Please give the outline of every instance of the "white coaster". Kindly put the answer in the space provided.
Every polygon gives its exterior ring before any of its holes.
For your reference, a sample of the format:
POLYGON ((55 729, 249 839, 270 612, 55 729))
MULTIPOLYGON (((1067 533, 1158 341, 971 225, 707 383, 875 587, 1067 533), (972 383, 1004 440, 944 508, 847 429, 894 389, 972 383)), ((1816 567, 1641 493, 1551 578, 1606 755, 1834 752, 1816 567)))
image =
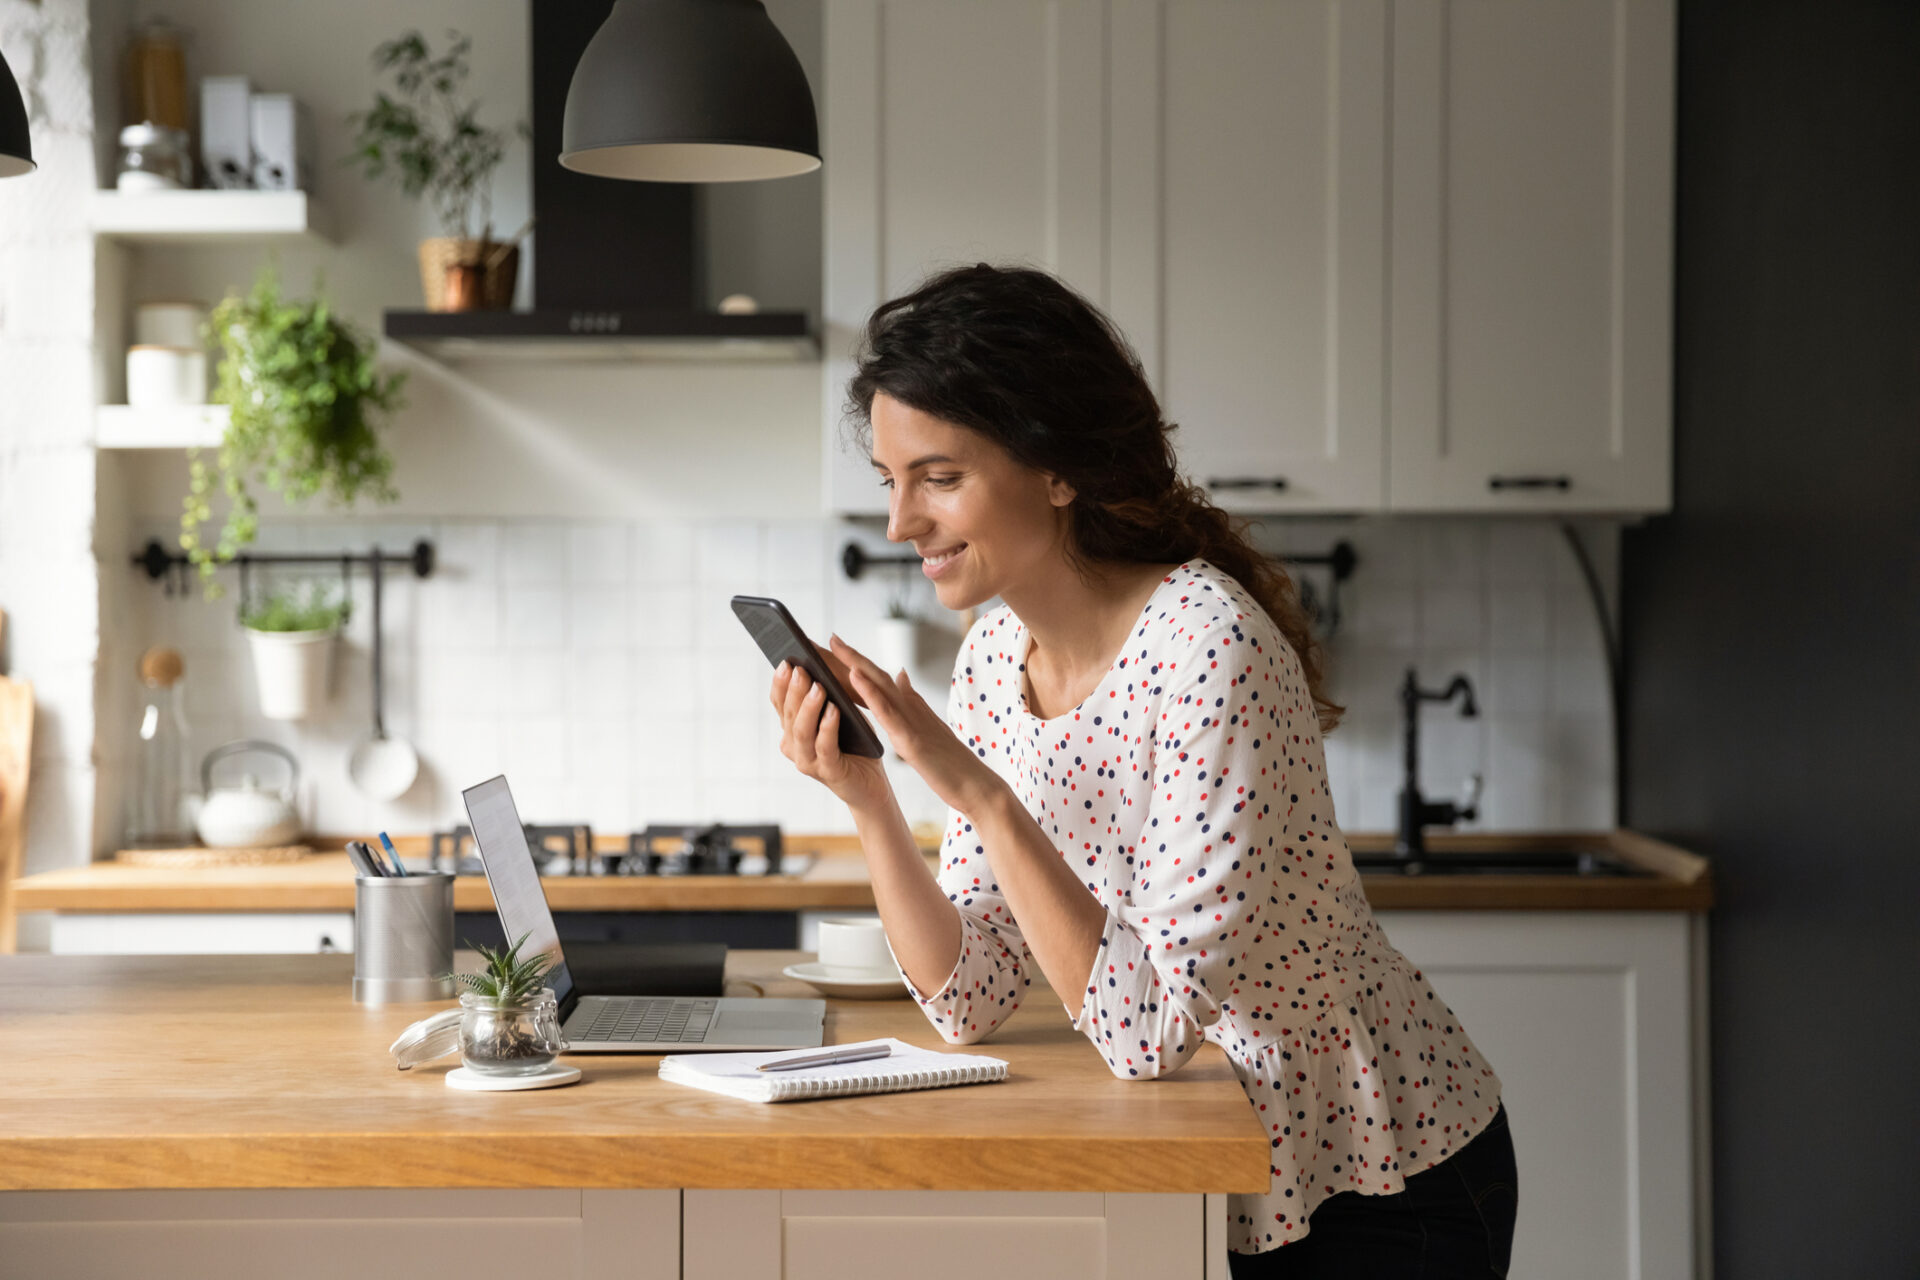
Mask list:
POLYGON ((493 1076, 476 1073, 463 1066, 452 1069, 445 1077, 446 1085, 451 1088, 469 1091, 514 1091, 554 1087, 573 1083, 582 1077, 580 1068, 553 1063, 540 1072, 521 1076, 493 1076))

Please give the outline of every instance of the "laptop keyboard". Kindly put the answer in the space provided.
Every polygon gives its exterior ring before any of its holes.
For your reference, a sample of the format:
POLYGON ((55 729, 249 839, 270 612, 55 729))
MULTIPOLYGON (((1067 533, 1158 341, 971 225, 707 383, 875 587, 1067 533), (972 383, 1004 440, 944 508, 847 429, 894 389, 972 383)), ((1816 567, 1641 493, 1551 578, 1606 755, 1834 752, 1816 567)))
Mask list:
POLYGON ((657 997, 635 997, 609 1000, 600 1007, 589 1024, 576 1037, 584 1041, 617 1042, 698 1042, 704 1039, 718 1003, 713 999, 657 997))

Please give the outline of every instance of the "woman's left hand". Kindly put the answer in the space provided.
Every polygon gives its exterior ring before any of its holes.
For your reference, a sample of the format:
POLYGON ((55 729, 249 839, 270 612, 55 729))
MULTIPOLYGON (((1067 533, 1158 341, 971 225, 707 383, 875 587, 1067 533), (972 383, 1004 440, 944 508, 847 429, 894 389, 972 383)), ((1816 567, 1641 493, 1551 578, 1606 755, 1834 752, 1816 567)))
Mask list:
POLYGON ((1004 790, 1005 783, 968 744, 964 743, 936 710, 914 689, 905 670, 893 677, 836 635, 831 638, 832 653, 849 668, 852 690, 858 694, 879 723, 894 751, 919 774, 940 799, 958 812, 972 816, 998 790, 1004 790))

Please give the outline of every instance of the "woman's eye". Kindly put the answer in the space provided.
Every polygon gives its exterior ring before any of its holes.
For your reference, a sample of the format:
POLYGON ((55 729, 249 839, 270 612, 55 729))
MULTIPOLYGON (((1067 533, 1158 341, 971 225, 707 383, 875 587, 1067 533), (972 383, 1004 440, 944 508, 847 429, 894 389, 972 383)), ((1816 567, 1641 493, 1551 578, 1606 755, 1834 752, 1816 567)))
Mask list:
POLYGON ((894 486, 891 477, 879 477, 878 482, 881 487, 890 489, 894 486))
POLYGON ((943 489, 949 488, 958 483, 959 477, 955 476, 928 476, 928 483, 934 487, 943 489))

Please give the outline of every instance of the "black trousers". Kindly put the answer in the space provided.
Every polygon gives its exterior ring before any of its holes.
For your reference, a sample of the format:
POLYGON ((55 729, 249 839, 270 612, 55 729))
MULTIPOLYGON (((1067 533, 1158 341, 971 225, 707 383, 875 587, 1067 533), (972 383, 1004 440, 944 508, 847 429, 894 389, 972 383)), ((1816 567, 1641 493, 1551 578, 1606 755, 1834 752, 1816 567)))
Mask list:
POLYGON ((1350 1280, 1478 1280, 1507 1277, 1516 1214, 1518 1174, 1504 1104, 1486 1129, 1439 1165, 1408 1177, 1404 1191, 1383 1197, 1344 1191, 1323 1201, 1310 1216, 1310 1232, 1303 1240, 1261 1253, 1228 1255, 1232 1280, 1307 1280, 1323 1276, 1350 1280))

